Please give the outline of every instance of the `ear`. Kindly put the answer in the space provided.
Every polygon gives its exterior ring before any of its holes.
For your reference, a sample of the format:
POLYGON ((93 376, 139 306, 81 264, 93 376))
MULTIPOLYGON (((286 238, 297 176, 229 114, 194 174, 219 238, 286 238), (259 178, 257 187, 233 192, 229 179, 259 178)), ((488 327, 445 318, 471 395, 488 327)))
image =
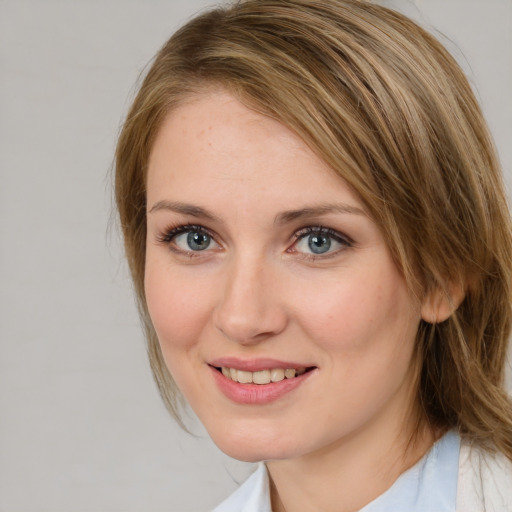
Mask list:
POLYGON ((436 288, 426 293, 421 308, 421 316, 424 321, 434 324, 443 322, 449 318, 457 309, 465 298, 465 288, 462 284, 458 285, 451 284, 445 289, 436 288))

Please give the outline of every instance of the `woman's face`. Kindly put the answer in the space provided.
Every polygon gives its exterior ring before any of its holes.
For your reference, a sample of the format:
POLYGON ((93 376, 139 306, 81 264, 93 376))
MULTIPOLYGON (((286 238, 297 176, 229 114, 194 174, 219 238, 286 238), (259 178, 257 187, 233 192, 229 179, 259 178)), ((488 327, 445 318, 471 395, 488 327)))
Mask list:
POLYGON ((145 286, 148 307, 168 368, 188 401, 220 448, 235 458, 251 461, 300 457, 375 431, 380 436, 395 435, 411 408, 415 387, 414 342, 420 318, 420 304, 414 299, 394 263, 380 231, 350 187, 284 125, 252 111, 224 92, 201 95, 173 111, 163 124, 150 156, 147 185, 148 223, 145 286))

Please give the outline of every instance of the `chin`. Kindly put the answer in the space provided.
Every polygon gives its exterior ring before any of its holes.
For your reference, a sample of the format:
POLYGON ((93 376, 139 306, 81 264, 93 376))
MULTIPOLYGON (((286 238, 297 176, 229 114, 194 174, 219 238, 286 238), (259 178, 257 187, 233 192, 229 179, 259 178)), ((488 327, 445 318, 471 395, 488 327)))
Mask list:
POLYGON ((295 454, 286 450, 277 450, 267 446, 258 446, 256 443, 251 446, 246 444, 244 445, 240 445, 232 443, 228 443, 225 445, 219 443, 215 443, 225 454, 232 458, 240 461, 252 463, 273 460, 281 460, 293 458, 295 454))
POLYGON ((231 429, 225 429, 222 433, 210 432, 213 441, 219 449, 229 456, 235 459, 246 462, 257 462, 271 460, 277 460, 293 458, 299 454, 300 450, 290 437, 289 433, 280 432, 278 433, 259 430, 257 434, 253 431, 249 432, 231 429))

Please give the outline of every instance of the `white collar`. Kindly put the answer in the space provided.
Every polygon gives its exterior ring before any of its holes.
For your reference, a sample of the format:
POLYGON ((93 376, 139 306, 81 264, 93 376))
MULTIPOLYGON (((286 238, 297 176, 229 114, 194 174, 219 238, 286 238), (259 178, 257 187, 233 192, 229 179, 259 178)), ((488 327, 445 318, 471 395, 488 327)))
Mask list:
MULTIPOLYGON (((360 512, 413 512, 455 512, 456 503, 460 442, 460 437, 454 432, 449 432, 439 440, 423 458, 411 468, 402 474, 388 490, 360 510, 360 512)), ((262 462, 257 469, 241 487, 226 500, 217 507, 213 512, 271 512, 268 474, 265 466, 262 462)))
POLYGON ((219 506, 215 508, 213 512, 272 512, 271 509, 269 483, 269 477, 264 463, 260 463, 256 471, 232 494, 223 502, 219 506))

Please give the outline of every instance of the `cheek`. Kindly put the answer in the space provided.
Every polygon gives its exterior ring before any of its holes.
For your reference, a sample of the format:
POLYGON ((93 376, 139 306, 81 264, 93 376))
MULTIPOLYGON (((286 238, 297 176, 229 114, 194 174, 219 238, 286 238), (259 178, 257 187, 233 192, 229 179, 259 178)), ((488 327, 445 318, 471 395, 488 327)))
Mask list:
POLYGON ((207 319, 208 303, 208 294, 205 289, 197 289, 197 282, 187 278, 187 273, 173 272, 168 266, 154 261, 148 256, 145 275, 145 290, 147 303, 150 316, 164 354, 190 349, 195 343, 207 319))
POLYGON ((310 333, 311 337, 331 354, 342 353, 346 356, 370 358, 374 354, 393 351, 402 346, 404 341, 413 341, 420 318, 419 308, 408 292, 404 280, 391 265, 389 269, 378 271, 354 272, 318 286, 308 292, 308 300, 301 304, 303 313, 296 315, 303 319, 303 328, 310 333))
MULTIPOLYGON (((406 398, 402 397, 404 404, 408 398, 408 391, 414 384, 414 345, 420 317, 419 308, 408 292, 404 282, 393 270, 386 274, 377 272, 352 273, 339 281, 336 286, 318 287, 300 316, 303 320, 302 329, 325 355, 321 362, 327 384, 326 388, 336 390, 330 397, 332 423, 348 431, 369 420, 403 388, 406 398)), ((323 401, 318 400, 319 408, 323 401)))

